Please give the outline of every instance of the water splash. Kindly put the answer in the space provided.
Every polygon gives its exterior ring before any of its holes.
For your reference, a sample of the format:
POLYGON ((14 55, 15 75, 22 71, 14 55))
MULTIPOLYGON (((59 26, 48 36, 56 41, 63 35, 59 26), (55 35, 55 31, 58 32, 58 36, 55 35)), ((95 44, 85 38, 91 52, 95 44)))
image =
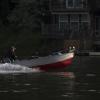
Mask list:
POLYGON ((14 73, 28 73, 39 72, 40 70, 36 68, 29 68, 25 66, 18 65, 7 63, 3 64, 0 64, 0 74, 14 73))

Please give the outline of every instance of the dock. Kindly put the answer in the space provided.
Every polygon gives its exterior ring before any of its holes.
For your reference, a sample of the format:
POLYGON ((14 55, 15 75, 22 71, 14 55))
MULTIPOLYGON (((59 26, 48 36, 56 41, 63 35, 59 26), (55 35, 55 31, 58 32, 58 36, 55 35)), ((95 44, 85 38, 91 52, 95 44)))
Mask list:
POLYGON ((100 56, 100 52, 89 52, 89 55, 92 56, 100 56))
POLYGON ((76 53, 76 55, 81 56, 100 56, 100 52, 96 52, 92 51, 94 52, 90 51, 86 51, 88 52, 80 52, 76 53))

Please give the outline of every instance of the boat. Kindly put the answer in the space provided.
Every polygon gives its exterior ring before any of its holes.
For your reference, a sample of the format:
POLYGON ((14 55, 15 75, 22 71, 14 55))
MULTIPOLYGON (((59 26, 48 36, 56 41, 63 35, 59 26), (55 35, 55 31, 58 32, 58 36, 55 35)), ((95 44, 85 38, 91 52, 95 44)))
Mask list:
POLYGON ((12 64, 15 64, 23 66, 27 66, 31 68, 38 68, 42 70, 53 69, 58 68, 62 68, 66 67, 71 64, 74 57, 74 52, 75 51, 71 50, 68 52, 63 52, 65 53, 59 52, 55 52, 47 56, 41 57, 34 57, 31 59, 26 59, 18 60, 18 59, 13 62, 12 64))
POLYGON ((43 57, 37 57, 33 59, 29 59, 19 60, 15 60, 14 64, 22 65, 23 66, 27 66, 33 68, 38 68, 43 70, 52 69, 58 68, 62 68, 66 67, 71 64, 74 57, 74 52, 62 53, 59 52, 58 54, 54 54, 43 57))

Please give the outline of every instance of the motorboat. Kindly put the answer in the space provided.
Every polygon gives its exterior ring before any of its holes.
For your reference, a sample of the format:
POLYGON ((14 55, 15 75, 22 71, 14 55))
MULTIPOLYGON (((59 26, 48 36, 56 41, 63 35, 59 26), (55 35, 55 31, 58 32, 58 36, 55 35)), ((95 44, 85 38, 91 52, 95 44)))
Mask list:
POLYGON ((44 70, 48 69, 61 68, 67 67, 68 65, 72 64, 72 63, 74 56, 74 52, 70 52, 64 53, 59 52, 57 53, 42 57, 35 57, 32 59, 27 59, 19 60, 15 60, 13 64, 19 64, 17 65, 27 66, 33 68, 39 68, 44 70))

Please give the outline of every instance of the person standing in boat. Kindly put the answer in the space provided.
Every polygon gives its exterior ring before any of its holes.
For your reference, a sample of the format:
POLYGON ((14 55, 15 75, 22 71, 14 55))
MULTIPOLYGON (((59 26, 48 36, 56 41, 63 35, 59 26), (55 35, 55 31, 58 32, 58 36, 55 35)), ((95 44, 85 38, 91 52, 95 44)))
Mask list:
POLYGON ((16 49, 14 46, 12 46, 7 50, 6 50, 5 54, 3 56, 3 62, 6 62, 11 63, 15 61, 16 57, 17 57, 15 53, 16 49))

